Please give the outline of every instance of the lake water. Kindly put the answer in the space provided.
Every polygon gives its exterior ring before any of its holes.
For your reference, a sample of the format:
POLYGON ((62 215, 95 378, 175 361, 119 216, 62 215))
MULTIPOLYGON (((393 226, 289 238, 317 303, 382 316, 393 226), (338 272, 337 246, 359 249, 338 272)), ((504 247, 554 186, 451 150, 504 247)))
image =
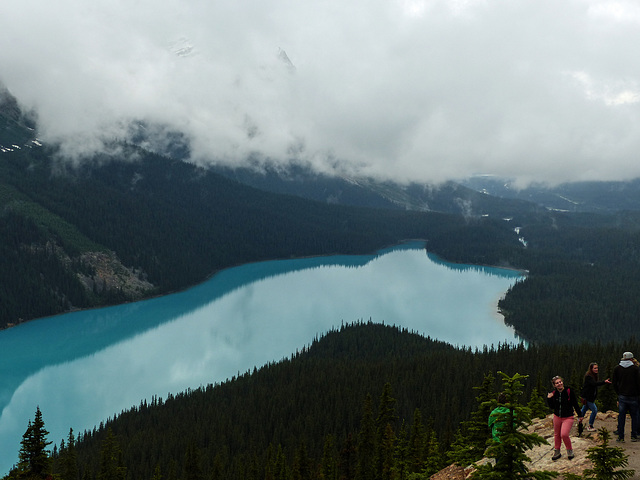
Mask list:
POLYGON ((414 242, 369 255, 323 257, 254 263, 222 271, 203 284, 179 293, 125 305, 61 315, 34 321, 0 332, 0 477, 17 462, 20 440, 39 405, 50 440, 58 445, 72 427, 76 435, 155 395, 160 397, 227 379, 261 365, 285 358, 332 328, 361 320, 400 326, 455 345, 477 347, 519 341, 497 313, 497 301, 521 275, 514 271, 494 268, 447 264, 426 253, 421 242, 414 242))

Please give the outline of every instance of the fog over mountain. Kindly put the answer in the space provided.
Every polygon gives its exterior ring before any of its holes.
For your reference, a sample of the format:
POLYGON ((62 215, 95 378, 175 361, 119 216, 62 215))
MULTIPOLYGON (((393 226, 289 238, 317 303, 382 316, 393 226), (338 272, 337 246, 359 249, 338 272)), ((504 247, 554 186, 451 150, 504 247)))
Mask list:
POLYGON ((105 148, 112 139, 131 140, 144 129, 147 146, 161 148, 169 133, 182 133, 194 162, 239 165, 247 161, 300 162, 318 169, 404 181, 436 182, 487 173, 517 179, 517 183, 632 179, 640 176, 640 163, 635 160, 640 147, 640 60, 633 49, 640 37, 640 5, 631 1, 590 0, 501 2, 494 0, 331 0, 314 4, 282 0, 211 3, 200 0, 81 1, 3 0, 0 9, 0 79, 25 109, 36 111, 41 142, 61 142, 63 154, 75 160, 105 148))

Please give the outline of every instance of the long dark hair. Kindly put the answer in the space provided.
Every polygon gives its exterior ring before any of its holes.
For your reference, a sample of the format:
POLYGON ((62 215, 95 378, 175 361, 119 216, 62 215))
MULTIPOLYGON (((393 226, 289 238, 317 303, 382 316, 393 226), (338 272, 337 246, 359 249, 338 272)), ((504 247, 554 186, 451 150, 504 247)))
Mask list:
POLYGON ((589 376, 593 377, 597 382, 598 379, 598 373, 597 373, 593 371, 593 367, 598 365, 598 363, 597 362, 593 362, 591 363, 590 363, 589 367, 585 374, 585 379, 588 375, 589 376))

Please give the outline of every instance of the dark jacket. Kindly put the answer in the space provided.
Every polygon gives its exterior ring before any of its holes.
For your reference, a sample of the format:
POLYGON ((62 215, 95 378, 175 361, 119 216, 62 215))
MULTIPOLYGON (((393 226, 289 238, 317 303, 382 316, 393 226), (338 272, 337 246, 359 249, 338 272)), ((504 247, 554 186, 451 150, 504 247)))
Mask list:
POLYGON ((603 385, 607 382, 603 381, 598 381, 591 375, 585 375, 584 383, 582 388, 581 395, 585 399, 590 402, 595 402, 598 387, 603 385))
POLYGON ((625 396, 634 397, 640 396, 640 369, 630 360, 623 360, 613 369, 612 382, 613 386, 617 394, 625 396))
POLYGON ((560 392, 556 389, 554 389, 552 398, 547 398, 547 402, 550 408, 553 409, 555 415, 559 417, 573 417, 575 411, 578 417, 582 417, 581 408, 578 402, 576 393, 570 387, 566 387, 560 392))

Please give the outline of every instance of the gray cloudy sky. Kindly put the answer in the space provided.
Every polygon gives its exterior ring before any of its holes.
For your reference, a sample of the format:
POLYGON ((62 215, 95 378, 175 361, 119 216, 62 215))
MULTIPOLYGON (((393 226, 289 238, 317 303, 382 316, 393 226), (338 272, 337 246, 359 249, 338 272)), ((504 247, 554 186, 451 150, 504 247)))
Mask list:
POLYGON ((194 161, 242 162, 251 153, 284 162, 296 157, 323 169, 332 168, 401 180, 438 181, 485 173, 519 178, 523 182, 634 178, 640 176, 640 55, 640 4, 633 0, 327 0, 310 3, 298 0, 55 0, 2 0, 0 4, 0 79, 24 106, 38 110, 42 140, 61 141, 68 155, 78 156, 100 148, 104 139, 126 138, 129 122, 139 120, 184 132, 191 141, 194 161), (294 65, 286 64, 280 48, 294 65))

